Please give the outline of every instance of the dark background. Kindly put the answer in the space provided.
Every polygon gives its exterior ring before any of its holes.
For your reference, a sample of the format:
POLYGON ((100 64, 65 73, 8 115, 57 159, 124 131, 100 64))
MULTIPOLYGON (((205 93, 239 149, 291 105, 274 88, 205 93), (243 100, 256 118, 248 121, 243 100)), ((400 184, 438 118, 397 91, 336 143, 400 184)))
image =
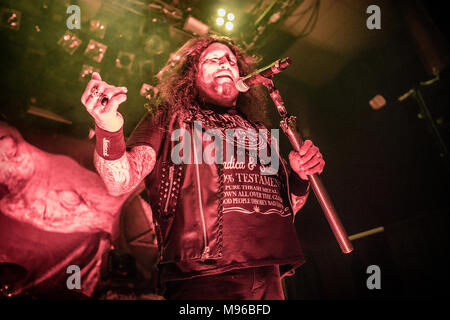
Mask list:
MULTIPOLYGON (((402 102, 397 101, 398 97, 422 81, 432 78, 405 25, 400 23, 386 43, 361 53, 345 66, 333 81, 316 90, 301 89, 302 95, 295 95, 294 83, 283 77, 283 88, 288 91, 287 105, 294 105, 303 99, 309 108, 303 112, 308 116, 307 124, 311 128, 309 137, 318 145, 326 160, 326 169, 322 177, 342 221, 349 235, 380 226, 384 226, 384 232, 352 241, 355 251, 345 256, 340 250, 313 194, 296 220, 297 229, 305 249, 307 262, 287 284, 288 298, 323 299, 357 298, 367 299, 443 297, 449 282, 448 270, 449 238, 448 234, 449 192, 449 165, 442 157, 427 121, 418 117, 420 110, 416 101, 411 97, 402 102), (381 267, 381 290, 368 290, 366 286, 367 268, 371 264, 381 267), (386 108, 374 112, 366 102, 381 92, 387 100, 386 108)), ((439 83, 421 88, 425 101, 435 120, 440 118, 444 121, 438 127, 448 149, 449 133, 449 67, 443 69, 439 83)), ((446 31, 437 6, 428 3, 427 7, 440 30, 446 31)), ((302 120, 302 112, 297 114, 302 120)))
MULTIPOLYGON (((434 139, 427 120, 419 118, 419 106, 412 96, 401 102, 396 99, 411 88, 419 87, 447 146, 449 139, 449 89, 448 47, 443 6, 417 1, 373 1, 392 4, 389 13, 382 23, 387 25, 381 40, 360 47, 358 51, 346 56, 342 67, 333 73, 325 67, 327 60, 311 55, 303 59, 308 50, 308 38, 295 37, 277 24, 272 25, 259 38, 253 49, 264 57, 261 65, 288 53, 296 65, 276 78, 276 83, 285 100, 288 111, 298 117, 298 125, 304 137, 310 139, 319 147, 327 163, 322 178, 349 236, 383 225, 383 232, 353 241, 355 251, 346 255, 341 252, 317 201, 312 192, 306 205, 296 218, 296 226, 308 261, 293 276, 285 280, 285 287, 288 299, 340 299, 427 298, 441 296, 449 284, 448 259, 449 169, 434 139), (368 290, 366 285, 368 265, 378 265, 381 269, 381 290, 368 290), (426 31, 420 34, 412 29, 405 14, 409 8, 421 13, 414 20, 426 31), (368 103, 377 94, 382 94, 387 100, 386 106, 378 111, 373 110, 368 103), (440 81, 422 88, 419 83, 433 78, 430 67, 433 63, 440 72, 440 81), (329 76, 328 80, 312 83, 313 74, 306 74, 310 65, 315 73, 329 76), (422 51, 416 39, 429 40, 431 44, 422 51)), ((142 16, 117 7, 117 1, 104 2, 95 16, 108 20, 105 38, 96 40, 109 45, 102 63, 92 62, 82 53, 92 36, 88 31, 88 21, 83 21, 81 32, 73 31, 84 41, 73 55, 66 54, 57 43, 66 30, 65 26, 67 1, 0 1, 1 8, 13 8, 22 12, 20 29, 16 31, 1 27, 1 118, 19 129, 28 141, 49 152, 67 154, 91 170, 94 141, 88 139, 89 129, 93 127, 93 121, 80 103, 80 98, 88 79, 78 80, 82 65, 86 63, 100 68, 103 79, 116 85, 126 85, 129 89, 128 100, 120 109, 125 119, 125 134, 128 135, 145 112, 145 99, 138 94, 143 82, 155 84, 154 74, 176 48, 192 35, 185 32, 169 32, 170 25, 182 30, 182 20, 172 19, 124 1, 127 6, 141 12, 142 16), (149 58, 143 49, 147 36, 153 34, 167 41, 162 54, 150 56, 156 66, 153 70, 141 72, 137 66, 138 61, 149 58), (130 72, 115 67, 115 58, 120 50, 136 53, 136 63, 130 72), (70 125, 26 113, 31 104, 51 111, 71 121, 70 125), (158 21, 150 28, 147 22, 154 18, 158 21)), ((206 22, 206 11, 213 5, 206 1, 168 1, 185 16, 188 8, 206 22)), ((256 29, 248 26, 234 36, 245 42, 256 29)), ((249 22, 253 21, 250 1, 241 1, 249 22)), ((286 156, 290 149, 284 136, 281 142, 282 151, 286 156)), ((271 109, 274 126, 279 116, 271 109)), ((319 24, 331 23, 319 15, 319 24)), ((362 6, 346 0, 348 6, 362 6)), ((363 10, 360 17, 365 21, 367 16, 363 10)))
MULTIPOLYGON (((420 111, 416 102, 411 98, 401 103, 394 100, 413 85, 414 79, 426 78, 421 62, 417 57, 407 55, 409 44, 398 40, 374 52, 366 53, 346 67, 333 82, 317 91, 309 92, 308 99, 314 107, 308 110, 311 133, 310 137, 320 148, 326 161, 326 170, 321 176, 349 235, 380 226, 384 227, 384 232, 353 241, 355 251, 347 256, 341 253, 316 200, 312 194, 296 222, 299 236, 304 246, 308 261, 287 284, 289 297, 300 298, 421 298, 441 295, 448 284, 448 254, 449 172, 425 120, 420 120, 417 115, 420 111), (369 291, 364 284, 367 278, 366 269, 371 263, 380 266, 382 274, 382 291, 369 291), (378 111, 372 110, 367 104, 367 98, 376 94, 376 90, 389 93, 386 98, 390 98, 386 107, 378 111)), ((438 116, 448 115, 448 75, 444 76, 440 84, 423 90, 429 108, 438 116)), ((439 131, 448 139, 448 124, 439 131)))

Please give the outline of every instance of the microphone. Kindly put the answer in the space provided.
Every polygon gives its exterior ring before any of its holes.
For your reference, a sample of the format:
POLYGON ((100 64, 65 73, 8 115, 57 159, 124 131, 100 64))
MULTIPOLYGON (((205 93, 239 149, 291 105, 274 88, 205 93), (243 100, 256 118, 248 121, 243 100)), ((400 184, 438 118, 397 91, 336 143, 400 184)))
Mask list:
POLYGON ((241 77, 236 81, 235 85, 237 89, 241 92, 247 92, 250 88, 250 86, 260 83, 260 78, 259 80, 257 76, 259 75, 266 78, 271 78, 275 74, 279 73, 288 67, 291 63, 291 59, 289 57, 277 60, 271 64, 253 72, 245 77, 241 77))

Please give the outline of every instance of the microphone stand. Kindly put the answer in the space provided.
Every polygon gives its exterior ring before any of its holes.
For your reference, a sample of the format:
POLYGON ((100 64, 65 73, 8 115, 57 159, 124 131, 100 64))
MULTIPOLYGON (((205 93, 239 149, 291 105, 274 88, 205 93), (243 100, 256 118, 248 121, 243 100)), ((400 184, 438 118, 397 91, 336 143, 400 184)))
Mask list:
POLYGON ((447 169, 450 169, 450 155, 446 145, 436 125, 436 123, 429 109, 426 104, 420 89, 421 85, 423 87, 431 85, 440 80, 439 72, 435 71, 433 79, 424 82, 420 82, 420 86, 416 86, 411 89, 407 92, 400 96, 397 100, 401 102, 412 96, 417 103, 420 109, 420 114, 419 118, 424 118, 427 120, 433 136, 439 149, 439 156, 446 161, 445 162, 447 169))
MULTIPOLYGON (((317 174, 309 175, 308 176, 310 183, 318 201, 321 206, 326 218, 335 237, 342 251, 346 254, 353 251, 353 247, 339 218, 331 200, 321 180, 317 174)), ((294 150, 299 151, 304 141, 296 129, 296 116, 289 116, 284 106, 283 100, 279 92, 275 87, 271 79, 262 76, 258 76, 259 82, 267 88, 272 99, 282 119, 280 122, 280 127, 287 136, 294 150)))

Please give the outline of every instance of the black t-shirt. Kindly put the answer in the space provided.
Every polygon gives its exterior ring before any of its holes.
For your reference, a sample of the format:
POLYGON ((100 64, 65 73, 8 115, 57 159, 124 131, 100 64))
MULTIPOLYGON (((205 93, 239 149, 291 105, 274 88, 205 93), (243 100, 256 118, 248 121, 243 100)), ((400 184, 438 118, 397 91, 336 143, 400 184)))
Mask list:
MULTIPOLYGON (((261 170, 267 171, 267 167, 257 161, 249 161, 249 150, 261 145, 247 140, 244 149, 246 154, 244 163, 237 161, 237 148, 234 158, 226 159, 226 151, 223 155, 223 193, 222 198, 223 212, 223 253, 222 258, 208 262, 196 261, 182 262, 162 265, 163 278, 167 280, 181 279, 201 275, 212 275, 233 269, 269 265, 285 265, 287 269, 298 266, 304 262, 303 257, 296 233, 285 187, 282 183, 279 171, 272 175, 261 174, 261 170)), ((258 128, 255 127, 234 109, 222 110, 208 110, 202 109, 195 115, 195 121, 200 121, 204 130, 215 128, 221 130, 224 143, 224 150, 236 144, 236 140, 232 140, 224 133, 228 129, 253 129, 257 132, 258 128)), ((151 145, 158 152, 165 133, 161 122, 146 116, 140 123, 126 144, 130 147, 143 143, 151 145)))

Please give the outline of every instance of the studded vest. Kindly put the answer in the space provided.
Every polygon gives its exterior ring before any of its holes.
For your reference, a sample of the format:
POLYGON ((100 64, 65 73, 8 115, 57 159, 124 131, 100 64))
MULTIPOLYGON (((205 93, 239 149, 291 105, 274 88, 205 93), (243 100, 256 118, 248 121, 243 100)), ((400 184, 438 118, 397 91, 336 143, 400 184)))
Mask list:
MULTIPOLYGON (((289 190, 289 176, 284 160, 280 158, 280 176, 282 188, 285 192, 287 205, 290 209, 290 226, 281 234, 287 234, 281 246, 274 245, 272 252, 257 254, 251 254, 248 259, 236 261, 230 256, 233 252, 224 247, 227 243, 224 233, 224 166, 219 164, 194 163, 188 164, 174 164, 171 159, 171 152, 176 144, 170 139, 172 131, 182 128, 190 133, 191 138, 198 134, 193 121, 201 121, 205 126, 224 125, 223 121, 216 123, 217 117, 210 117, 207 112, 199 114, 198 109, 190 109, 189 112, 176 112, 168 118, 164 127, 157 127, 148 115, 141 121, 127 142, 128 148, 140 144, 150 144, 157 153, 157 161, 153 170, 145 179, 148 195, 154 218, 160 253, 160 265, 164 280, 180 279, 223 272, 231 269, 262 265, 279 264, 282 276, 302 264, 304 260, 300 245, 296 236, 293 221, 293 215, 302 205, 294 201, 289 190)), ((295 194, 306 195, 309 186, 297 184, 295 194)), ((271 232, 273 226, 267 225, 267 232, 271 232)), ((224 117, 218 116, 219 120, 228 119, 226 114, 224 117)))

